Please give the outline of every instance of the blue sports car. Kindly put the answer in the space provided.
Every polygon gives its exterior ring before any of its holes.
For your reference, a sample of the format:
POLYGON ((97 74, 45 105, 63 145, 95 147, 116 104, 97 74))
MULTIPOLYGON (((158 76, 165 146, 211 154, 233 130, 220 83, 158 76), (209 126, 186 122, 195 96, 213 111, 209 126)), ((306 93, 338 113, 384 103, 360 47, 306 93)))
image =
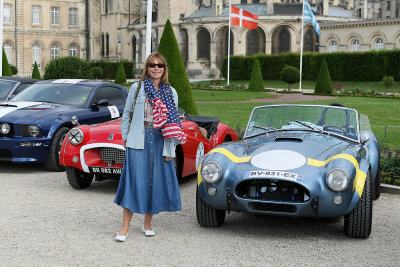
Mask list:
POLYGON ((379 143, 370 128, 368 119, 364 114, 359 115, 356 110, 337 105, 324 106, 320 105, 303 105, 283 104, 261 106, 253 109, 242 141, 226 143, 215 148, 205 155, 199 167, 196 200, 197 219, 201 226, 214 227, 221 226, 225 219, 226 211, 246 212, 255 214, 276 215, 299 217, 337 217, 344 216, 344 231, 347 236, 361 238, 369 237, 372 225, 372 200, 379 197, 380 178, 379 155, 379 143))
POLYGON ((43 162, 48 170, 61 171, 65 168, 59 164, 59 155, 62 142, 69 130, 77 124, 91 124, 103 122, 120 117, 123 111, 127 95, 127 88, 113 83, 65 79, 67 80, 44 81, 33 84, 7 102, 0 103, 0 161, 21 162, 43 162))

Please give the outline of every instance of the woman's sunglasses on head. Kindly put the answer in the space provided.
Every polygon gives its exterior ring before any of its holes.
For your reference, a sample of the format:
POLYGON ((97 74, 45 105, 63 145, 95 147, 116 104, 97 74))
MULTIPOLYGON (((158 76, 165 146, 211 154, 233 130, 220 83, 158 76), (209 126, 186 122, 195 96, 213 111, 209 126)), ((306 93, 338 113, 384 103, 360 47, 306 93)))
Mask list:
POLYGON ((159 68, 164 68, 165 66, 165 64, 161 63, 150 63, 149 62, 148 67, 153 68, 155 68, 157 66, 159 68))

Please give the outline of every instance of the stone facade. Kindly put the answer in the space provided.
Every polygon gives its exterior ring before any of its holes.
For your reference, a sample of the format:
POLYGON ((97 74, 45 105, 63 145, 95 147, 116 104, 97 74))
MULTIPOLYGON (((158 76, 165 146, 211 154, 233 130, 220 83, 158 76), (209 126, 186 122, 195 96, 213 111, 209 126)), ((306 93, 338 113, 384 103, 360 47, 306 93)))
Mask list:
MULTIPOLYGON (((16 65, 19 70, 18 76, 31 76, 33 61, 39 61, 41 72, 52 58, 72 55, 91 60, 106 60, 117 61, 123 59, 135 62, 137 76, 141 70, 145 57, 146 15, 147 1, 137 0, 5 0, 3 46, 11 64, 16 65)), ((228 26, 229 2, 238 7, 243 8, 259 16, 259 27, 255 30, 250 30, 236 26, 231 27, 231 55, 250 55, 258 53, 276 54, 289 51, 300 52, 302 0, 153 0, 153 14, 151 40, 151 51, 156 51, 166 20, 171 21, 189 77, 202 79, 209 78, 220 78, 221 59, 228 54, 228 26)), ((375 0, 309 0, 321 28, 321 36, 316 35, 311 25, 307 23, 304 27, 304 51, 343 51, 399 48, 399 16, 400 0, 379 1, 375 0)))

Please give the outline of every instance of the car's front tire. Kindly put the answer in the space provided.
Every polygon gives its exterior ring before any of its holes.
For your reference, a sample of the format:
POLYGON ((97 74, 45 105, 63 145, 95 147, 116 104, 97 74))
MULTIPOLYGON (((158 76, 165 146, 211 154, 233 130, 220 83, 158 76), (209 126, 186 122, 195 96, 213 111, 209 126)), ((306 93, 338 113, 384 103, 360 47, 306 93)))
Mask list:
POLYGON ((68 166, 66 168, 66 173, 68 181, 71 186, 76 189, 83 189, 89 187, 93 180, 94 175, 91 173, 86 173, 74 167, 68 166))
POLYGON ((65 167, 59 164, 60 156, 60 152, 63 141, 70 129, 67 127, 61 127, 55 134, 52 141, 49 149, 49 153, 47 161, 44 163, 46 168, 49 170, 54 171, 59 171, 57 172, 65 171, 65 167))
POLYGON ((346 215, 344 219, 344 230, 346 235, 350 237, 361 238, 367 238, 370 236, 372 225, 372 206, 373 206, 371 190, 371 180, 370 171, 368 171, 361 199, 353 211, 346 215))
POLYGON ((220 210, 212 207, 205 202, 203 200, 200 195, 198 188, 197 187, 196 194, 196 209, 197 219, 199 224, 204 227, 218 227, 222 225, 225 219, 226 210, 220 210))

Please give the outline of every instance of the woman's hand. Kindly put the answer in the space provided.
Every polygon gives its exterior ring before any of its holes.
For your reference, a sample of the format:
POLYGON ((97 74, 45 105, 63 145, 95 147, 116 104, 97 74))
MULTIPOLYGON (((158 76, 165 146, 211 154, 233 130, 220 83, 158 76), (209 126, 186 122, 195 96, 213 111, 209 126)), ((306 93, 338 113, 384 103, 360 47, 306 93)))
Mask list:
POLYGON ((164 157, 164 160, 168 162, 169 161, 173 158, 171 157, 164 157))
POLYGON ((126 147, 126 141, 127 140, 123 141, 123 145, 125 149, 126 147))

